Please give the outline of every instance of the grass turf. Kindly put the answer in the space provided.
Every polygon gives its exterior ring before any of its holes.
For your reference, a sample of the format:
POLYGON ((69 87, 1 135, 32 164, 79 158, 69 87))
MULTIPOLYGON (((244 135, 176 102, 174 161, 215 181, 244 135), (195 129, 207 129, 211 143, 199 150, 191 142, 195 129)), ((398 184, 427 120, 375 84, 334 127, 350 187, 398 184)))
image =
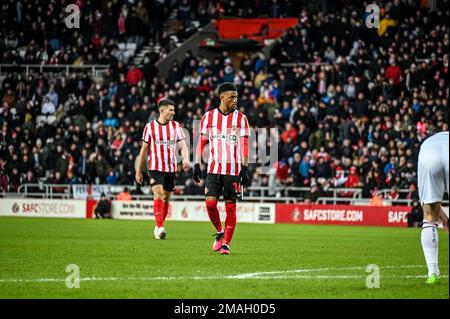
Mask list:
POLYGON ((167 221, 168 240, 153 240, 154 222, 146 221, 56 219, 7 217, 0 217, 0 298, 233 298, 294 298, 449 298, 448 235, 441 231, 439 257, 442 278, 440 284, 429 287, 425 282, 426 268, 420 241, 420 229, 411 229, 339 226, 237 224, 229 257, 211 251, 214 229, 209 223, 167 221), (66 267, 69 263, 80 266, 80 288, 66 288, 66 267), (380 266, 380 288, 366 288, 366 267, 369 263, 380 266))

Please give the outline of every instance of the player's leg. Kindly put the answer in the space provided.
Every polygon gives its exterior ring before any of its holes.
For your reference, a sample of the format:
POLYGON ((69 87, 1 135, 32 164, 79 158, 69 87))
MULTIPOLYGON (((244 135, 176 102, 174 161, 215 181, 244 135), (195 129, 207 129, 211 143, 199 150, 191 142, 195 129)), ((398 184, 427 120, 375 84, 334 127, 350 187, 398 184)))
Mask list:
POLYGON ((154 235, 156 239, 164 239, 166 234, 164 229, 163 202, 163 191, 164 177, 162 172, 154 171, 149 171, 150 183, 151 188, 153 195, 154 201, 153 199, 154 205, 154 213, 156 224, 154 231, 154 235))
POLYGON ((163 193, 163 219, 165 222, 169 209, 171 195, 175 188, 175 174, 173 173, 166 173, 164 178, 163 193))
POLYGON ((231 241, 235 230, 237 218, 236 213, 236 208, 237 192, 239 188, 238 177, 232 176, 224 176, 224 194, 226 214, 225 227, 225 231, 221 254, 229 254, 230 246, 231 241))
POLYGON ((427 265, 428 271, 428 278, 427 283, 434 283, 437 279, 440 274, 438 263, 439 238, 438 229, 439 217, 441 209, 441 203, 430 203, 428 204, 423 204, 424 217, 422 229, 421 240, 423 250, 427 265))
POLYGON ((222 228, 222 224, 220 219, 220 215, 217 207, 218 201, 222 193, 223 189, 223 185, 221 181, 221 176, 216 174, 208 174, 205 183, 205 201, 209 219, 215 228, 216 230, 215 239, 213 245, 213 250, 217 251, 221 248, 224 232, 222 228))
POLYGON ((438 260, 438 253, 439 241, 438 226, 441 207, 440 202, 443 197, 445 189, 445 170, 441 155, 441 149, 437 146, 431 145, 427 148, 422 147, 419 153, 418 168, 418 187, 420 200, 423 206, 424 216, 421 237, 421 242, 428 270, 428 278, 427 283, 434 283, 439 275, 438 260))
POLYGON ((164 221, 165 221, 168 214, 170 204, 171 192, 170 192, 163 190, 163 217, 164 221))
MULTIPOLYGON (((443 152, 442 150, 443 155, 445 180, 445 191, 449 196, 449 180, 450 176, 449 167, 449 156, 448 158, 449 151, 448 147, 444 147, 443 152)), ((449 233, 449 219, 442 208, 441 206, 440 213, 440 219, 447 234, 449 233)))

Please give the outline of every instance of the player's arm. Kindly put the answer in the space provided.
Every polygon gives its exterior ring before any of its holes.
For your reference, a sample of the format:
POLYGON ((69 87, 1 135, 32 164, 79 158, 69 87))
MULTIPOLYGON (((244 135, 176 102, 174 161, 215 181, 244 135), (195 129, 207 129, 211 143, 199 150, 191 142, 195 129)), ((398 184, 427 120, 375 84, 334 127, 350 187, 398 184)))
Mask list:
POLYGON ((197 143, 197 148, 195 154, 195 159, 194 163, 196 164, 200 164, 201 162, 202 156, 204 149, 209 142, 208 136, 204 134, 200 134, 200 139, 198 145, 197 143))
POLYGON ((208 122, 209 113, 206 113, 202 118, 200 124, 200 138, 196 148, 194 157, 194 161, 193 180, 198 183, 200 182, 200 178, 201 174, 200 164, 202 159, 202 155, 205 147, 209 141, 208 122))
POLYGON ((198 183, 200 182, 200 178, 201 174, 200 164, 202 159, 202 155, 205 147, 208 144, 209 140, 208 136, 204 134, 200 134, 200 139, 197 145, 194 162, 193 180, 198 183))
POLYGON ((135 174, 135 179, 138 184, 142 184, 143 180, 143 176, 141 170, 142 167, 146 159, 148 152, 148 148, 149 150, 148 144, 146 141, 142 140, 142 144, 140 152, 138 157, 137 166, 135 174))
POLYGON ((181 151, 181 153, 183 160, 182 159, 183 168, 188 168, 189 166, 189 152, 188 148, 184 139, 182 139, 177 142, 177 146, 181 151))
POLYGON ((247 136, 245 136, 240 138, 241 148, 241 156, 243 163, 242 165, 247 167, 248 166, 249 156, 249 147, 248 142, 249 144, 249 137, 247 136))
POLYGON ((240 141, 240 149, 242 161, 241 171, 239 177, 240 175, 240 182, 242 185, 246 185, 250 179, 248 173, 249 151, 249 128, 248 121, 246 117, 244 117, 243 122, 241 126, 240 141))

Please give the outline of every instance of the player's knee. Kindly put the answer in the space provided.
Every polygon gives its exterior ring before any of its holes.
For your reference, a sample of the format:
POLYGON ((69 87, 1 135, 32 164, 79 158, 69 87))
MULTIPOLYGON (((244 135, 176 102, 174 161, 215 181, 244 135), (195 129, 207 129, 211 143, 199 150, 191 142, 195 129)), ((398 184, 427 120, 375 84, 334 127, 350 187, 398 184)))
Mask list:
POLYGON ((154 199, 157 200, 163 200, 163 194, 159 192, 154 192, 154 199))
POLYGON ((208 199, 204 202, 206 202, 206 205, 207 209, 212 209, 217 208, 217 200, 215 199, 208 199))
POLYGON ((437 222, 439 221, 440 207, 440 203, 431 203, 427 204, 424 204, 423 207, 423 212, 424 220, 428 221, 437 222))

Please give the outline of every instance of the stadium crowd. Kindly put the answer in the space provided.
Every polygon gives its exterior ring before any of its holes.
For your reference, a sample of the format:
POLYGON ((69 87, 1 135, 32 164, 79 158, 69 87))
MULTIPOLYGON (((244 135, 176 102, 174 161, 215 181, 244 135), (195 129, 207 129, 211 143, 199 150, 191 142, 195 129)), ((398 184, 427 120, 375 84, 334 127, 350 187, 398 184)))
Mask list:
MULTIPOLYGON (((253 186, 283 185, 302 186, 312 189, 304 197, 313 202, 322 194, 335 187, 362 188, 364 197, 372 197, 378 189, 393 188, 389 198, 398 198, 397 188, 409 188, 408 198, 417 198, 416 183, 416 161, 421 141, 435 132, 449 129, 445 117, 448 112, 448 1, 430 1, 429 7, 423 7, 423 1, 377 1, 381 8, 380 29, 368 29, 365 25, 365 1, 302 1, 230 1, 222 1, 222 14, 248 17, 264 13, 270 17, 281 17, 293 12, 299 17, 299 24, 280 39, 268 59, 261 54, 247 55, 237 63, 226 50, 211 61, 188 52, 181 63, 174 63, 166 78, 158 77, 154 64, 148 61, 142 68, 114 62, 99 82, 86 73, 74 73, 69 76, 26 75, 15 72, 8 73, 1 83, 0 138, 0 190, 16 191, 21 183, 34 183, 39 180, 56 184, 97 183, 134 185, 134 171, 144 124, 157 116, 156 102, 166 96, 177 102, 175 119, 191 132, 193 120, 199 120, 206 110, 219 105, 213 89, 223 81, 235 82, 239 89, 239 107, 247 116, 253 128, 277 127, 280 132, 278 139, 278 161, 269 175, 260 174, 259 163, 249 165, 253 186)), ((101 43, 118 35, 95 32, 94 21, 89 29, 61 36, 76 44, 62 58, 73 64, 78 59, 109 59, 112 53, 101 43), (95 54, 89 54, 94 42, 97 35, 102 39, 95 54)), ((15 41, 35 48, 33 53, 21 58, 11 53, 7 36, 1 47, 2 63, 17 61, 24 63, 43 62, 41 53, 54 46, 52 30, 29 32, 29 26, 24 24, 15 41)), ((202 186, 193 184, 191 171, 179 168, 176 185, 185 185, 184 194, 203 194, 202 186)), ((43 6, 43 13, 37 16, 36 27, 51 25, 52 17, 44 18, 48 10, 43 6)), ((210 1, 197 6, 197 13, 205 14, 206 22, 210 1)), ((178 14, 191 4, 184 0, 179 3, 178 14)), ((120 10, 120 1, 111 1, 120 10)), ((54 57, 48 54, 48 62, 54 57)))
POLYGON ((147 1, 102 0, 98 1, 92 0, 61 1, 51 0, 10 0, 2 2, 0 17, 0 48, 2 63, 7 64, 19 64, 80 65, 128 63, 128 58, 119 47, 119 43, 135 43, 138 50, 149 41, 155 45, 161 46, 156 59, 164 58, 176 45, 171 37, 172 33, 176 35, 181 42, 186 39, 207 23, 217 10, 210 2, 208 6, 198 4, 194 6, 187 1, 176 2, 172 1, 157 0, 147 1), (170 15, 174 7, 178 9, 176 24, 171 31, 164 28, 164 24, 169 22, 170 15), (73 24, 77 21, 71 14, 75 12, 73 8, 67 9, 68 5, 76 5, 80 11, 79 27, 67 27, 67 23, 73 24))

